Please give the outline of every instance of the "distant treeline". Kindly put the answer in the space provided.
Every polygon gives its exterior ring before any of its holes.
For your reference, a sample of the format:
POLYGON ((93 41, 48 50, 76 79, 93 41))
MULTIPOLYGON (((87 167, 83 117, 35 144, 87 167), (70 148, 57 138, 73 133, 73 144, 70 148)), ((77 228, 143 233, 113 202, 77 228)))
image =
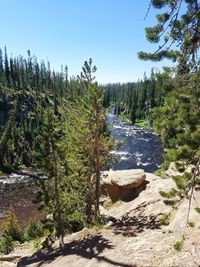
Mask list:
POLYGON ((169 83, 167 78, 168 74, 166 68, 166 72, 161 74, 160 73, 156 73, 152 70, 149 79, 145 74, 143 79, 133 83, 127 83, 119 84, 121 83, 107 84, 105 87, 104 106, 108 107, 113 104, 115 114, 123 114, 128 118, 134 123, 139 120, 149 119, 152 123, 152 112, 155 107, 160 107, 164 102, 164 98, 167 92, 171 91, 171 87, 169 83))
POLYGON ((44 92, 48 91, 48 93, 52 93, 56 96, 63 96, 66 92, 66 88, 68 85, 68 70, 67 66, 61 68, 61 72, 56 72, 53 70, 51 70, 50 62, 48 60, 45 64, 44 60, 38 63, 36 56, 33 56, 29 50, 27 52, 27 59, 21 56, 15 57, 8 57, 6 47, 4 52, 4 54, 0 48, 0 81, 1 85, 18 90, 23 89, 28 89, 37 92, 44 92))
POLYGON ((41 125, 42 115, 45 107, 50 106, 53 108, 55 113, 58 113, 58 108, 63 98, 73 98, 73 92, 75 95, 75 89, 71 90, 75 81, 69 81, 68 76, 68 69, 66 65, 60 72, 51 71, 50 63, 42 61, 38 62, 37 57, 32 55, 28 49, 27 53, 27 57, 17 56, 19 57, 8 56, 6 48, 5 47, 4 52, 0 48, 0 163, 1 169, 8 169, 22 165, 30 166, 32 162, 36 136, 41 125))
MULTIPOLYGON (((95 83, 91 74, 97 70, 95 66, 92 70, 91 62, 84 67, 87 77, 81 75, 70 77, 68 75, 68 66, 61 67, 61 71, 56 71, 52 70, 49 61, 45 62, 44 60, 38 61, 36 56, 32 55, 28 49, 27 53, 27 57, 19 56, 8 56, 6 46, 4 50, 0 49, 0 169, 6 171, 10 171, 21 166, 32 166, 34 159, 34 155, 37 150, 38 135, 44 123, 44 113, 47 108, 50 108, 56 116, 61 117, 61 113, 66 112, 73 113, 72 106, 78 112, 80 106, 86 112, 92 100, 86 99, 88 85, 88 81, 95 83)), ((101 88, 98 98, 104 93, 101 88)), ((81 111, 83 116, 84 111, 81 111)))

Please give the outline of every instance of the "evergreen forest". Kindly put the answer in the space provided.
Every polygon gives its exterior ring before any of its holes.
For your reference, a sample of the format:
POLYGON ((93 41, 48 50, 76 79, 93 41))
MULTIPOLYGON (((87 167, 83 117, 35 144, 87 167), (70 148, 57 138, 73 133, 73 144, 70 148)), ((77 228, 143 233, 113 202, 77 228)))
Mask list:
POLYGON ((103 105, 103 89, 96 83, 94 74, 96 69, 91 60, 85 62, 81 73, 76 77, 69 78, 67 66, 59 72, 51 71, 50 63, 42 61, 38 63, 36 58, 28 50, 26 59, 21 57, 13 58, 8 58, 6 48, 4 53, 0 50, 1 95, 0 118, 1 127, 0 150, 0 164, 2 172, 10 172, 25 167, 38 168, 48 179, 38 184, 39 190, 37 200, 40 209, 44 208, 48 214, 53 214, 53 218, 46 222, 47 228, 56 231, 62 246, 65 229, 69 231, 81 228, 86 222, 91 223, 99 217, 100 176, 100 172, 110 161, 109 152, 113 146, 106 123, 106 115, 103 105), (93 212, 92 208, 93 204, 95 208, 93 212))
MULTIPOLYGON (((161 224, 169 225, 171 213, 178 208, 185 199, 188 201, 187 226, 195 227, 189 220, 192 201, 199 192, 200 184, 200 59, 199 55, 200 41, 200 2, 196 0, 150 0, 146 18, 152 8, 157 11, 155 26, 145 28, 146 40, 155 45, 155 52, 138 51, 138 57, 143 61, 150 61, 157 62, 166 59, 173 61, 172 67, 164 67, 160 70, 152 68, 150 74, 146 74, 145 69, 143 78, 133 82, 99 84, 95 79, 97 68, 91 58, 84 62, 80 74, 76 76, 68 76, 68 66, 61 66, 60 71, 55 71, 49 61, 40 60, 28 49, 26 57, 20 56, 14 56, 4 46, 0 50, 0 176, 7 175, 26 169, 40 172, 40 176, 36 179, 37 195, 34 201, 35 205, 47 215, 42 222, 31 222, 24 232, 17 224, 14 212, 10 210, 3 224, 3 233, 0 237, 0 253, 8 254, 14 249, 13 242, 23 242, 41 236, 46 237, 43 241, 43 247, 50 247, 58 238, 60 250, 64 248, 65 236, 71 233, 79 231, 86 227, 100 227, 110 220, 122 230, 124 226, 119 220, 101 213, 101 197, 105 193, 101 183, 102 171, 109 170, 113 161, 112 151, 116 148, 107 119, 109 114, 113 113, 116 118, 127 122, 129 126, 144 127, 160 138, 163 146, 163 165, 155 172, 163 178, 172 161, 180 175, 174 175, 170 178, 175 182, 175 187, 167 191, 163 188, 159 193, 173 210, 162 217, 161 224)), ((177 251, 182 249, 184 237, 174 246, 177 251)), ((122 219, 130 226, 137 221, 129 222, 125 215, 122 219)), ((200 206, 196 200, 196 212, 200 214, 200 206)))

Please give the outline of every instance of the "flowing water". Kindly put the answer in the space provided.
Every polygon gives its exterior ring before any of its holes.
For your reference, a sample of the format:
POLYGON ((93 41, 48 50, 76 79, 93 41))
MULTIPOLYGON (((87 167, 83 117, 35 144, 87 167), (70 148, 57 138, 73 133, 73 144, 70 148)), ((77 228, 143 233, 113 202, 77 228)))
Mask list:
POLYGON ((163 160, 162 155, 163 150, 161 141, 157 135, 150 129, 141 127, 137 127, 130 123, 125 122, 116 117, 116 115, 110 113, 108 116, 108 122, 111 126, 111 134, 115 141, 121 141, 122 143, 117 149, 111 152, 114 156, 115 154, 121 160, 113 165, 112 168, 120 170, 121 169, 133 169, 138 168, 143 169, 148 172, 153 172, 158 169, 163 160))
POLYGON ((39 212, 36 206, 33 202, 35 198, 37 192, 37 188, 35 184, 36 177, 35 179, 30 175, 19 174, 13 173, 13 174, 0 177, 0 220, 6 217, 9 209, 11 208, 14 211, 21 226, 25 226, 29 221, 32 218, 38 219, 43 217, 43 213, 39 212))

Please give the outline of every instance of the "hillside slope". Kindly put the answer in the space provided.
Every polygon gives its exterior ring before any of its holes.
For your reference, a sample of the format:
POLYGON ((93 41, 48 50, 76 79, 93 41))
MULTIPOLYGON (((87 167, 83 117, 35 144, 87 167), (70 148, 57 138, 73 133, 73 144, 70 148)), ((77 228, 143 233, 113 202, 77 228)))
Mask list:
POLYGON ((199 237, 200 231, 200 224, 199 215, 193 209, 196 205, 196 201, 200 203, 200 192, 195 192, 195 199, 192 203, 190 218, 195 223, 195 227, 185 227, 188 208, 188 200, 184 200, 178 210, 173 212, 169 225, 165 226, 161 226, 158 222, 158 218, 164 213, 170 210, 170 207, 163 203, 163 199, 158 192, 161 190, 168 190, 174 186, 174 182, 170 179, 162 179, 152 174, 147 174, 147 179, 148 183, 145 190, 134 200, 130 202, 119 202, 115 204, 106 212, 117 219, 115 223, 108 223, 104 229, 100 230, 93 230, 84 229, 80 232, 76 233, 65 238, 66 248, 61 252, 58 247, 58 242, 54 246, 49 252, 37 252, 31 255, 32 252, 30 248, 18 249, 13 254, 19 254, 23 256, 17 263, 4 264, 0 266, 19 266, 17 267, 28 266, 33 267, 40 266, 63 267, 67 266, 74 267, 80 266, 89 267, 106 266, 139 267, 195 267, 200 266, 200 241, 199 237), (181 252, 175 251, 173 247, 176 241, 181 239, 184 233, 185 239, 181 252))

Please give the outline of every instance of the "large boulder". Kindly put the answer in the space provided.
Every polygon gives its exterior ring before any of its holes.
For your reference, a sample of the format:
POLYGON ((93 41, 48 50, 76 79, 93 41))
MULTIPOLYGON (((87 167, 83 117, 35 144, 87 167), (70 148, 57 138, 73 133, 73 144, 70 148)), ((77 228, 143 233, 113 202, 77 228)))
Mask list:
POLYGON ((133 199, 135 195, 139 193, 144 185, 144 181, 146 176, 143 169, 132 169, 130 170, 119 170, 115 171, 111 170, 104 173, 102 180, 102 184, 106 187, 108 194, 112 201, 114 202, 118 200, 122 200, 127 201, 133 199))

